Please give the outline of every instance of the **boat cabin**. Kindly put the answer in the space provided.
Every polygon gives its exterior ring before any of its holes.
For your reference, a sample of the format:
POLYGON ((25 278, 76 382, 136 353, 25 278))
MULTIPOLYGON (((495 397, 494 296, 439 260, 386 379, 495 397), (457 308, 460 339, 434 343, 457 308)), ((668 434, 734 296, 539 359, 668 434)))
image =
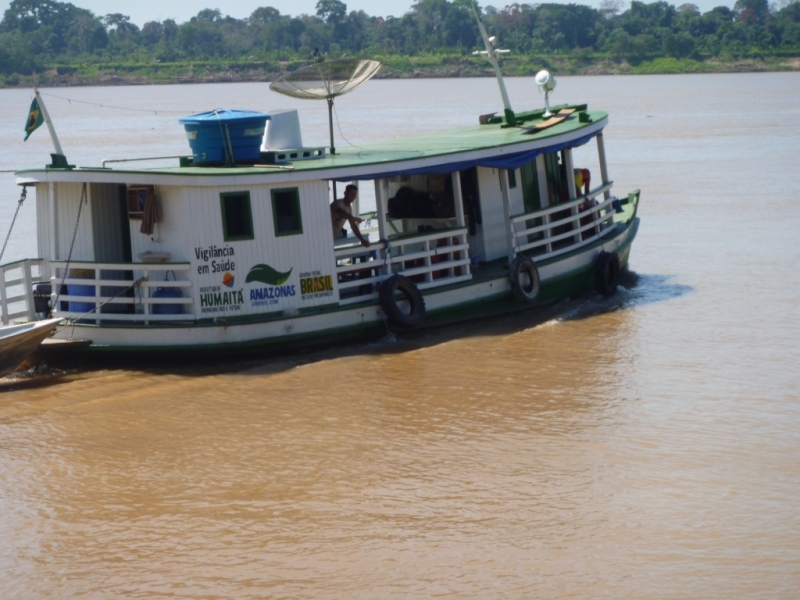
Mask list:
MULTIPOLYGON (((558 257, 596 243, 613 228, 618 205, 611 196, 603 142, 606 113, 590 113, 581 106, 569 135, 525 134, 484 123, 498 139, 493 147, 454 154, 434 136, 411 141, 395 140, 397 158, 387 159, 385 145, 372 157, 367 150, 326 155, 323 149, 262 147, 254 160, 205 164, 197 150, 174 166, 134 170, 126 168, 50 168, 19 173, 22 185, 36 185, 39 257, 3 267, 2 321, 41 317, 55 301, 55 314, 88 325, 148 327, 170 324, 219 324, 289 318, 339 310, 349 306, 378 306, 380 283, 395 273, 408 277, 421 292, 474 282, 489 265, 500 265, 507 275, 508 263, 522 252, 543 266, 558 263, 558 257), (365 220, 360 228, 372 243, 366 248, 351 233, 337 240, 332 235, 330 204, 350 181, 360 187, 355 213, 365 220), (28 287, 15 296, 6 290, 14 282, 28 287)), ((435 299, 427 299, 429 311, 459 302, 442 298, 440 306, 435 299)), ((485 129, 469 134, 484 143, 485 129)))

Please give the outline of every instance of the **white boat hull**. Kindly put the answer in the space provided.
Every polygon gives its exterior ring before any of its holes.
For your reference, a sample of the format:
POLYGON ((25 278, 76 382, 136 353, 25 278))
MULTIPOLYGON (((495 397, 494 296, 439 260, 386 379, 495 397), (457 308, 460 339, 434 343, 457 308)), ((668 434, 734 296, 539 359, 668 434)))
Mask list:
POLYGON ((40 321, 18 325, 12 325, 0 328, 0 376, 3 376, 19 367, 39 347, 43 340, 48 338, 62 319, 49 319, 40 321))
MULTIPOLYGON (((313 346, 316 338, 322 343, 354 336, 369 337, 369 330, 379 333, 386 331, 386 316, 379 303, 348 307, 312 314, 280 317, 262 321, 230 322, 220 319, 215 323, 200 325, 162 324, 157 327, 113 327, 77 324, 63 329, 54 336, 55 340, 82 339, 92 341, 85 348, 91 351, 134 352, 170 351, 197 352, 246 350, 255 347, 313 346)), ((424 296, 427 314, 432 318, 421 325, 434 324, 441 320, 449 321, 448 314, 455 309, 481 305, 497 300, 508 300, 513 296, 508 276, 499 276, 494 278, 460 284, 449 288, 426 290, 424 296)), ((627 263, 627 251, 635 235, 637 221, 615 235, 572 255, 539 267, 542 287, 553 286, 575 275, 592 271, 597 257, 601 251, 616 253, 627 263)))

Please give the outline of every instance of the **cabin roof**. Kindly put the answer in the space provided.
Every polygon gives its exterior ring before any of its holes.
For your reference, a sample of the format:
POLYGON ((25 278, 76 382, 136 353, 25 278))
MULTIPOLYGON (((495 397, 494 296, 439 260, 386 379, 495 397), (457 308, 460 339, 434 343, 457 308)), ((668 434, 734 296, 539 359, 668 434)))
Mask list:
POLYGON ((471 160, 480 162, 482 158, 502 158, 526 152, 542 152, 567 146, 574 140, 596 135, 607 124, 607 112, 586 110, 585 104, 558 123, 535 132, 528 129, 542 123, 541 112, 527 113, 528 119, 520 126, 509 127, 493 123, 369 143, 354 147, 337 148, 336 154, 274 165, 265 164, 228 167, 198 166, 151 167, 138 169, 93 167, 28 169, 16 172, 18 183, 45 181, 141 183, 206 185, 223 183, 222 178, 239 184, 244 178, 249 183, 265 183, 320 179, 377 178, 393 172, 432 169, 471 160))

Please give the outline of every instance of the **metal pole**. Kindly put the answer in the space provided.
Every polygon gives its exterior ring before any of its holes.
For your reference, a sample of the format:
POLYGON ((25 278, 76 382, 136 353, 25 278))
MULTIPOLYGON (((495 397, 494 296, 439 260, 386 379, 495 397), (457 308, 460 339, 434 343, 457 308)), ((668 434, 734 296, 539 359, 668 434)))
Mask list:
POLYGON ((498 50, 494 48, 493 41, 489 36, 480 18, 476 3, 473 1, 472 6, 473 12, 477 20, 479 28, 486 50, 483 52, 476 52, 472 54, 485 54, 490 63, 493 67, 500 91, 504 106, 504 112, 507 124, 513 126, 516 122, 515 114, 512 109, 497 58, 498 53, 507 53, 509 50, 498 50))
POLYGON ((334 144, 334 137, 332 121, 333 98, 328 96, 327 100, 328 104, 329 122, 330 146, 332 156, 336 154, 334 144))
MULTIPOLYGON (((601 133, 596 136, 602 183, 604 186, 609 183, 609 177, 606 159, 603 134, 601 133)), ((604 192, 604 199, 607 200, 610 198, 610 190, 607 188, 604 192)))
POLYGON ((46 108, 38 88, 35 88, 34 90, 37 101, 42 112, 43 118, 48 128, 54 147, 56 154, 63 156, 64 154, 46 108))

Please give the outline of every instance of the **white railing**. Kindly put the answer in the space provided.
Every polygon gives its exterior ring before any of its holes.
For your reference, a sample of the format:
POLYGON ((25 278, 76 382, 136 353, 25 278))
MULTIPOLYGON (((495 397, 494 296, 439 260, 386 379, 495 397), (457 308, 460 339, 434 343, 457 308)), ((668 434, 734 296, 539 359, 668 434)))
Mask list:
POLYGON ((458 229, 436 230, 391 239, 386 242, 378 242, 367 248, 357 245, 339 248, 335 250, 340 301, 342 305, 377 299, 379 283, 396 272, 410 278, 420 290, 452 284, 471 279, 470 262, 468 254, 467 228, 458 229))
POLYGON ((34 284, 40 282, 44 276, 43 259, 27 259, 0 266, 0 318, 3 325, 7 325, 14 320, 32 321, 36 319, 36 315, 33 291, 34 284))
POLYGON ((51 262, 53 273, 51 279, 53 291, 63 283, 66 287, 65 293, 60 294, 54 316, 77 320, 82 323, 115 322, 122 324, 133 323, 146 325, 163 321, 193 321, 197 318, 194 312, 194 303, 190 293, 185 293, 193 284, 184 276, 190 269, 190 263, 100 263, 71 261, 68 266, 66 262, 51 262), (68 267, 69 271, 64 279, 64 271, 68 267), (127 276, 123 280, 113 276, 127 276))
POLYGON ((390 240, 387 250, 392 271, 410 278, 414 281, 419 289, 423 289, 447 285, 472 279, 468 254, 469 246, 467 239, 468 231, 465 227, 452 229, 428 231, 424 233, 390 240))
POLYGON ((378 298, 378 285, 387 275, 388 271, 383 260, 378 258, 381 248, 379 243, 375 243, 369 248, 365 248, 356 241, 356 245, 336 248, 335 252, 340 304, 350 304, 378 298))
POLYGON ((514 243, 517 252, 523 252, 540 260, 551 258, 574 250, 579 247, 590 244, 602 236, 607 229, 613 226, 615 211, 613 204, 614 198, 602 199, 600 195, 610 189, 612 184, 608 183, 591 191, 585 196, 544 209, 511 217, 513 227, 514 243))

